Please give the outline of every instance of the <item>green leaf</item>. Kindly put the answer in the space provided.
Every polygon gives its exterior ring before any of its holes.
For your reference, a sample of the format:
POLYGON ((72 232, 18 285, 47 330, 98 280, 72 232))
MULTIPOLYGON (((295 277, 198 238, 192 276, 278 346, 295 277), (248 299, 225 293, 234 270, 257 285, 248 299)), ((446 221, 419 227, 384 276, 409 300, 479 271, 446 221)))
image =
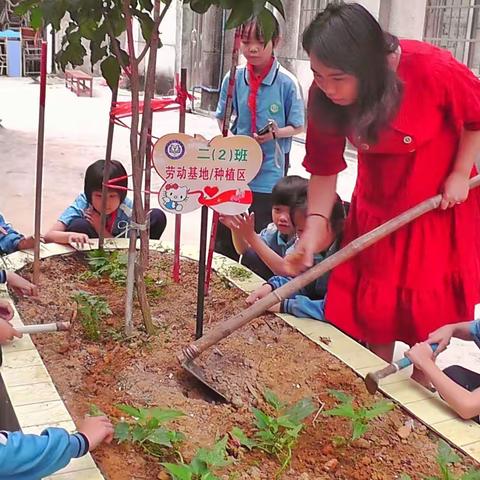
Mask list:
POLYGON ((219 0, 219 5, 224 9, 231 9, 234 7, 235 3, 238 0, 219 0))
POLYGON ((253 407, 252 411, 256 419, 256 424, 257 428, 261 429, 265 429, 269 427, 271 425, 272 419, 272 418, 267 415, 267 414, 260 410, 253 407))
POLYGON ((148 437, 149 433, 149 431, 139 425, 135 425, 131 430, 131 437, 133 442, 142 442, 148 437))
POLYGON ((89 409, 89 416, 95 417, 100 416, 106 416, 106 415, 98 406, 94 404, 90 404, 89 409))
POLYGON ((189 466, 181 464, 161 463, 161 464, 168 472, 172 476, 174 480, 192 480, 193 476, 189 466))
POLYGON ((172 420, 185 416, 185 414, 178 410, 163 409, 156 407, 147 410, 147 415, 151 417, 156 419, 160 423, 165 423, 172 420))
POLYGON ((237 440, 240 444, 241 446, 245 447, 249 450, 251 450, 257 446, 257 443, 252 439, 247 436, 243 430, 236 426, 232 428, 231 433, 232 437, 237 440))
POLYGON ((147 10, 151 12, 153 8, 153 5, 151 0, 139 0, 139 1, 141 8, 147 10))
POLYGON ((169 448, 173 446, 171 442, 171 439, 168 431, 163 428, 159 428, 147 436, 146 440, 155 444, 169 448))
POLYGON ((363 436, 369 427, 366 424, 358 422, 354 422, 353 425, 352 439, 353 441, 363 436))
POLYGON ((40 7, 34 7, 30 12, 30 25, 33 29, 38 30, 42 27, 43 23, 43 16, 40 7))
POLYGON ((437 457, 438 464, 441 466, 445 466, 449 464, 456 463, 461 461, 460 457, 455 453, 448 443, 441 439, 440 439, 438 444, 437 457))
POLYGON ((371 407, 366 410, 365 415, 366 420, 370 420, 386 413, 394 409, 395 405, 391 402, 387 401, 380 401, 375 404, 371 407))
POLYGON ((267 0, 253 0, 253 16, 257 16, 258 15, 264 10, 265 6, 267 0))
POLYGON ((271 11, 265 8, 258 15, 258 20, 261 26, 264 39, 265 45, 271 40, 276 29, 278 24, 277 20, 274 16, 271 11))
POLYGON ((123 441, 128 441, 130 437, 129 433, 130 427, 128 423, 124 422, 120 422, 115 425, 114 434, 114 438, 120 443, 125 442, 123 441))
POLYGON ((241 25, 251 18, 253 11, 253 4, 252 0, 245 0, 240 2, 236 2, 234 7, 233 7, 229 16, 226 23, 226 28, 231 29, 235 28, 241 25))
POLYGON ((136 419, 144 418, 144 416, 142 413, 142 409, 137 408, 126 404, 117 404, 116 407, 117 408, 124 413, 136 419))
POLYGON ((352 402, 353 398, 345 393, 345 392, 332 389, 329 389, 328 392, 331 396, 335 397, 338 400, 343 403, 348 403, 352 402))
POLYGON ((211 0, 191 0, 190 3, 190 8, 197 13, 202 14, 206 13, 209 9, 212 3, 211 0))
POLYGON ((112 56, 108 56, 103 60, 101 64, 101 68, 102 74, 110 88, 112 90, 116 89, 120 76, 120 66, 117 59, 112 56))
POLYGON ((292 406, 287 408, 284 412, 284 415, 288 416, 291 421, 295 423, 299 423, 312 414, 317 409, 311 398, 305 398, 300 400, 292 406))
POLYGON ((267 388, 264 392, 263 395, 266 402, 276 410, 281 410, 284 406, 284 404, 273 391, 267 388))
POLYGON ((356 416, 353 406, 350 404, 344 404, 340 406, 323 412, 322 413, 323 415, 330 416, 339 416, 349 418, 355 418, 356 416))
POLYGON ((411 480, 411 477, 409 475, 402 473, 399 479, 400 480, 411 480))
POLYGON ((135 10, 135 14, 140 24, 142 32, 142 35, 146 42, 150 41, 152 35, 153 29, 155 23, 151 17, 146 13, 135 10))
POLYGON ((461 476, 460 479, 461 480, 480 480, 480 471, 478 470, 471 470, 461 476))
POLYGON ((210 466, 219 467, 226 466, 229 462, 226 456, 226 448, 228 437, 224 436, 222 439, 215 443, 215 445, 210 449, 200 448, 196 456, 197 459, 201 461, 210 466))
POLYGON ((282 0, 268 0, 268 4, 269 3, 278 10, 283 18, 285 19, 285 11, 283 5, 282 0))

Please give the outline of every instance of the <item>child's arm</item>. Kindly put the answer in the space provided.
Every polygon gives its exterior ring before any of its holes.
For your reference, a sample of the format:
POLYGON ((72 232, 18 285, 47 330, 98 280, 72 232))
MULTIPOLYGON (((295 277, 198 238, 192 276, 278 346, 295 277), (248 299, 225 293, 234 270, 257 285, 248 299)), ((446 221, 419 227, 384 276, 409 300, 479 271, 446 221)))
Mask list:
POLYGON ((422 370, 435 387, 440 395, 450 406, 454 410, 464 419, 469 419, 480 414, 480 388, 470 392, 458 384, 450 378, 435 364, 433 352, 429 343, 425 342, 417 344, 405 354, 413 363, 416 367, 422 370))
POLYGON ((22 234, 13 229, 11 225, 7 223, 2 215, 0 215, 0 253, 4 254, 8 254, 22 248, 20 245, 25 238, 22 234))
POLYGON ((250 246, 257 254, 261 259, 275 275, 286 275, 284 259, 269 247, 263 240, 260 235, 256 234, 254 227, 254 215, 252 212, 251 214, 242 216, 238 220, 238 225, 237 230, 240 236, 242 236, 250 246))
POLYGON ((438 347, 435 353, 434 357, 438 356, 442 351, 446 349, 449 344, 452 337, 455 337, 464 340, 472 340, 474 335, 480 337, 480 322, 475 321, 473 322, 466 322, 455 324, 451 324, 441 327, 429 335, 427 342, 429 344, 437 343, 438 347))
POLYGON ((89 238, 86 234, 74 232, 67 232, 65 224, 60 221, 56 221, 55 223, 45 235, 45 242, 52 242, 62 244, 68 244, 77 243, 82 245, 89 242, 89 238))
POLYGON ((12 480, 20 478, 43 478, 59 470, 67 465, 71 459, 81 457, 98 446, 103 441, 111 441, 113 434, 113 427, 107 417, 89 417, 82 422, 78 433, 71 435, 64 429, 56 428, 48 428, 40 435, 27 435, 20 432, 0 432, 0 479, 5 480, 12 480))

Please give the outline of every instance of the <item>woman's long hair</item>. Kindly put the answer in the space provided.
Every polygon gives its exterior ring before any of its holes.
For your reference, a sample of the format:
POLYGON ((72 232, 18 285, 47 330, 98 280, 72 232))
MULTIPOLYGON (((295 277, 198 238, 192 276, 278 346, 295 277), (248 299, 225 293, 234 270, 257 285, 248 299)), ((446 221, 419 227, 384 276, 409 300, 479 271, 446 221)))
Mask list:
POLYGON ((359 85, 358 98, 354 105, 343 107, 335 104, 318 88, 312 88, 311 93, 312 97, 309 101, 311 115, 320 116, 321 121, 345 134, 350 131, 365 141, 376 142, 381 129, 385 127, 397 111, 402 93, 402 83, 388 63, 388 55, 395 52, 400 44, 395 36, 383 31, 372 15, 362 5, 337 2, 327 6, 325 10, 319 13, 303 33, 303 47, 310 56, 314 56, 327 67, 338 69, 357 78, 359 85))

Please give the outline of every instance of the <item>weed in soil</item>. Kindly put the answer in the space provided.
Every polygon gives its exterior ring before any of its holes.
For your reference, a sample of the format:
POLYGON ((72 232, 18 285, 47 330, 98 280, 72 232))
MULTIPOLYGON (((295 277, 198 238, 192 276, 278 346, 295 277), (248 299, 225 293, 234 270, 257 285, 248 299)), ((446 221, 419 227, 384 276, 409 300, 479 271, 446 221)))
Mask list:
POLYGON ((254 448, 258 448, 276 457, 282 465, 276 474, 277 478, 283 473, 290 463, 292 456, 292 450, 299 437, 301 432, 304 427, 304 420, 316 410, 315 406, 310 398, 302 399, 289 407, 277 397, 272 391, 267 389, 264 393, 264 398, 273 411, 273 416, 257 408, 253 408, 256 431, 253 439, 250 439, 239 427, 234 427, 231 433, 232 437, 242 445, 250 450, 254 448))
POLYGON ((186 464, 183 460, 179 463, 175 464, 171 463, 161 463, 174 480, 219 480, 214 471, 229 464, 226 450, 228 437, 224 436, 221 440, 217 441, 211 449, 200 448, 190 463, 186 464))
MULTIPOLYGON (((424 480, 480 480, 480 470, 473 469, 465 473, 458 475, 452 471, 452 465, 461 462, 460 458, 444 440, 440 440, 438 444, 438 448, 436 460, 440 471, 440 475, 424 477, 424 480)), ((402 474, 399 480, 411 480, 410 475, 402 474)))
POLYGON ((125 285, 126 279, 127 256, 124 252, 114 251, 110 252, 103 250, 94 250, 87 253, 86 256, 87 261, 90 270, 83 274, 83 279, 94 278, 98 278, 103 276, 107 276, 114 282, 121 285, 125 285))
MULTIPOLYGON (((329 390, 330 394, 340 401, 340 406, 323 412, 323 415, 343 417, 349 419, 352 425, 352 434, 351 441, 355 441, 364 435, 368 429, 368 425, 370 421, 396 408, 392 402, 384 401, 380 401, 369 407, 361 407, 355 408, 353 404, 354 398, 341 391, 333 390, 329 390)), ((342 444, 341 437, 335 437, 334 442, 338 446, 342 444)))
POLYGON ((140 445, 147 453, 157 458, 164 458, 165 449, 172 449, 178 452, 177 445, 185 440, 185 436, 183 433, 167 429, 162 425, 185 415, 184 413, 176 410, 153 408, 144 409, 122 404, 117 406, 118 409, 129 416, 132 420, 118 422, 115 427, 115 439, 120 443, 125 442, 129 442, 140 445))
POLYGON ((83 291, 78 291, 72 295, 72 298, 77 304, 79 319, 82 325, 85 337, 92 341, 97 341, 100 339, 101 327, 100 323, 102 318, 112 313, 105 298, 100 296, 83 291))

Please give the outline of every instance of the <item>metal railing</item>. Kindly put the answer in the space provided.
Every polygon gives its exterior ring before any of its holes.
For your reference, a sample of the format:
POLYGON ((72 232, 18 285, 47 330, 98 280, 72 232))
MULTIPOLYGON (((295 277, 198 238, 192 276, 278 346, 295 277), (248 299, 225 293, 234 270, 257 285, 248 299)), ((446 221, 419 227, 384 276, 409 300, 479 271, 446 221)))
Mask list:
POLYGON ((304 60, 309 59, 306 53, 303 49, 301 40, 303 32, 310 23, 320 11, 324 9, 331 0, 301 0, 301 11, 300 15, 299 24, 300 40, 298 45, 297 58, 304 60))
POLYGON ((480 0, 427 0, 424 34, 424 40, 440 47, 450 50, 456 59, 468 65, 477 75, 480 73, 480 49, 478 45, 480 42, 480 26, 479 22, 480 0))

